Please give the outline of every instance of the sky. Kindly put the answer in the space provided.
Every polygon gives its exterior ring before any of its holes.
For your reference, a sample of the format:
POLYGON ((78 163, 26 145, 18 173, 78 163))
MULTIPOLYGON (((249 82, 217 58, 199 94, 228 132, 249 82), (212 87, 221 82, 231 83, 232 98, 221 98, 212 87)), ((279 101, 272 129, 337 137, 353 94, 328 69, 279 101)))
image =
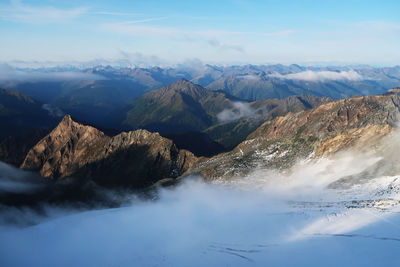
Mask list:
POLYGON ((271 64, 275 63, 290 64, 350 64, 397 65, 400 61, 400 1, 338 0, 333 1, 289 0, 268 0, 264 1, 226 0, 182 1, 130 0, 98 1, 78 0, 0 0, 0 62, 7 63, 50 62, 57 63, 88 62, 96 63, 109 62, 129 62, 133 64, 166 65, 196 60, 200 62, 212 64, 271 64))

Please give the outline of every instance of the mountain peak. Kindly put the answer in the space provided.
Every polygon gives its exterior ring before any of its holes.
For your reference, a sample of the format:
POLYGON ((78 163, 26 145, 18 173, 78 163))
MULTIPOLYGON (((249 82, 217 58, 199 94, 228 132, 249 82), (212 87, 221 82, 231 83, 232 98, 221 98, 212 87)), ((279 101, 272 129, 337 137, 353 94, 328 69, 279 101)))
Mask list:
POLYGON ((386 91, 383 95, 394 95, 392 94, 397 95, 395 94, 399 95, 400 93, 400 87, 396 87, 391 89, 390 89, 386 91))
POLYGON ((166 86, 167 88, 172 89, 180 89, 190 87, 196 86, 197 87, 202 87, 191 82, 184 78, 182 78, 166 86))
POLYGON ((66 114, 61 121, 60 124, 63 124, 70 125, 73 121, 70 115, 68 114, 66 114))
POLYGON ((203 87, 199 85, 193 83, 183 78, 180 79, 158 90, 151 92, 150 94, 152 93, 159 96, 162 96, 166 94, 169 95, 172 93, 183 93, 189 95, 195 99, 197 99, 203 97, 207 94, 208 90, 203 87))

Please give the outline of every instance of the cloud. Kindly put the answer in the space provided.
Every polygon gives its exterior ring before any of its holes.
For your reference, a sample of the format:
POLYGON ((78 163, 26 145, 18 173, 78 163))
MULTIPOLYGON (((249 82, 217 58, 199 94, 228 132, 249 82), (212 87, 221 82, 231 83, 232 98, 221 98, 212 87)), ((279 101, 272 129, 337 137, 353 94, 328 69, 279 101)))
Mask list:
POLYGON ((400 24, 387 21, 362 21, 355 23, 355 26, 361 29, 366 30, 369 32, 373 31, 374 32, 380 33, 385 32, 396 32, 400 31, 400 24))
POLYGON ((65 115, 63 111, 61 109, 50 104, 43 104, 41 108, 49 112, 49 115, 53 117, 63 117, 65 115))
MULTIPOLYGON (((379 175, 365 181, 357 180, 350 189, 332 189, 327 186, 345 175, 354 174, 370 168, 381 157, 392 160, 397 164, 399 157, 396 139, 389 139, 384 151, 377 150, 377 155, 367 155, 360 153, 350 153, 338 158, 325 158, 300 162, 288 172, 282 173, 261 168, 244 177, 222 181, 205 182, 195 177, 187 177, 179 186, 159 189, 153 198, 143 199, 135 198, 118 208, 87 211, 66 206, 44 206, 38 210, 47 216, 41 218, 31 210, 17 209, 0 206, 0 218, 12 218, 0 226, 0 261, 2 266, 71 266, 71 262, 76 266, 132 266, 132 261, 138 266, 192 266, 194 261, 199 266, 325 266, 327 262, 333 266, 346 266, 350 263, 359 262, 364 266, 397 266, 400 256, 396 254, 398 241, 400 186, 399 172, 388 175, 379 175), (15 217, 33 220, 37 225, 20 228, 10 224, 15 217), (371 252, 375 256, 366 258, 371 252)), ((0 165, 1 174, 9 175, 0 165)), ((15 180, 22 171, 15 170, 15 180)))
POLYGON ((29 82, 52 81, 82 81, 99 80, 103 80, 107 78, 97 74, 87 73, 75 71, 69 71, 47 72, 27 71, 23 71, 13 68, 9 65, 5 64, 0 64, 0 82, 29 82))
POLYGON ((67 9, 61 9, 50 6, 45 6, 35 7, 23 4, 20 0, 12 0, 10 6, 0 9, 0 18, 5 20, 9 20, 13 21, 31 23, 63 23, 81 16, 88 12, 88 8, 84 7, 79 7, 67 9))
POLYGON ((119 49, 118 51, 121 56, 122 56, 122 60, 126 60, 127 62, 128 63, 137 65, 142 66, 158 66, 167 65, 167 61, 155 55, 146 55, 142 53, 138 52, 131 53, 124 50, 119 49))
POLYGON ((255 116, 255 111, 248 103, 244 102, 233 102, 232 104, 232 108, 230 109, 226 109, 221 112, 217 114, 217 119, 222 122, 225 122, 232 121, 246 117, 250 117, 255 116))
POLYGON ((301 72, 288 74, 283 75, 278 73, 271 74, 268 76, 282 79, 297 80, 309 81, 314 82, 321 82, 333 80, 339 80, 358 81, 364 79, 362 75, 353 70, 347 71, 338 71, 340 72, 332 71, 316 71, 309 70, 301 72))
POLYGON ((43 185, 37 181, 39 181, 38 176, 28 172, 22 171, 0 161, 0 195, 6 193, 22 193, 33 192, 43 187, 43 185))
POLYGON ((242 53, 244 52, 244 48, 242 46, 236 45, 232 45, 224 44, 219 41, 216 39, 210 39, 212 40, 208 40, 208 44, 219 49, 224 51, 229 50, 233 50, 242 53))

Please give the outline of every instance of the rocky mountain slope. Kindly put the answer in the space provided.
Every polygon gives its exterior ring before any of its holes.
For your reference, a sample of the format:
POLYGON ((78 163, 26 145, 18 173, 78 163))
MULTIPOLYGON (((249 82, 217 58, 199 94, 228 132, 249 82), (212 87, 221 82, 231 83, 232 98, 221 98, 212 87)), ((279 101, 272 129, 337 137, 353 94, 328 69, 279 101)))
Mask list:
MULTIPOLYGON (((332 99, 324 97, 319 98, 309 95, 303 95, 301 96, 292 96, 282 99, 275 99, 261 100, 248 103, 249 110, 252 112, 250 116, 244 116, 243 118, 231 121, 221 122, 208 128, 204 131, 208 136, 225 147, 226 149, 230 150, 232 149, 241 142, 246 139, 247 136, 254 131, 264 122, 272 119, 278 116, 283 116, 290 112, 297 112, 314 108, 324 103, 332 101, 332 99)), ((233 107, 232 112, 234 113, 237 111, 233 107)))
POLYGON ((126 132, 110 137, 93 127, 80 124, 72 120, 70 116, 66 115, 56 128, 35 145, 28 153, 21 166, 24 169, 39 171, 41 175, 47 178, 59 179, 70 176, 91 179, 100 185, 113 186, 147 187, 164 178, 176 178, 189 169, 197 159, 191 152, 178 149, 171 140, 162 137, 156 133, 151 133, 145 130, 126 132))
POLYGON ((380 141, 397 127, 400 116, 400 103, 399 88, 389 91, 383 95, 355 97, 323 104, 313 109, 285 115, 265 122, 244 141, 233 150, 200 162, 191 172, 200 174, 208 179, 226 178, 245 175, 249 172, 259 168, 286 169, 290 167, 299 160, 332 155, 344 150, 352 149, 362 152, 373 151, 378 145, 380 141))
MULTIPOLYGON (((162 88, 146 94, 132 102, 122 114, 126 114, 122 119, 122 128, 129 129, 136 129, 141 128, 166 134, 178 144, 193 143, 210 138, 211 142, 204 142, 204 146, 213 146, 210 154, 221 151, 219 146, 228 151, 242 141, 264 121, 289 112, 295 112, 312 108, 332 100, 328 98, 320 98, 309 95, 305 96, 293 96, 283 99, 272 99, 247 102, 218 91, 213 92, 183 79, 162 88), (206 135, 203 139, 198 139, 199 131, 206 135), (188 132, 194 132, 192 138, 188 132), (212 145, 212 140, 218 144, 212 145)), ((192 149, 196 153, 201 151, 192 146, 184 146, 184 148, 192 149)), ((208 153, 201 153, 202 156, 208 153)))

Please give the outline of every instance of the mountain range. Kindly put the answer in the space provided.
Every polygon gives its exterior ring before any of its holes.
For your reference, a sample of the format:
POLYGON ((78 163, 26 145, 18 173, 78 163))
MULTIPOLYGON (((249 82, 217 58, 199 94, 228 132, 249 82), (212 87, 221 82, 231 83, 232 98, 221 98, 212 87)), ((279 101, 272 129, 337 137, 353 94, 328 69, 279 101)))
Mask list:
MULTIPOLYGON (((63 191, 64 181, 76 181, 61 197, 66 200, 72 191, 84 198, 88 191, 79 191, 82 184, 93 184, 102 187, 141 189, 174 183, 185 177, 196 174, 207 180, 222 180, 245 176, 259 167, 279 171, 288 171, 299 161, 334 156, 343 151, 356 150, 361 153, 371 153, 383 145, 382 140, 396 129, 400 111, 400 88, 394 88, 381 94, 349 97, 337 100, 329 97, 310 95, 291 95, 283 99, 277 98, 252 101, 242 99, 223 91, 210 89, 181 78, 163 87, 143 94, 126 105, 114 110, 105 120, 104 125, 115 129, 108 129, 69 115, 62 115, 57 110, 17 91, 1 90, 0 101, 2 126, 16 125, 12 127, 4 127, 3 138, 0 144, 0 159, 25 170, 37 173, 61 187, 56 191, 63 191)), ((387 160, 378 162, 373 171, 386 172, 384 166, 396 164, 387 160)), ((344 182, 359 177, 342 177, 344 182)), ((13 202, 19 196, 12 196, 13 202)))
POLYGON ((158 89, 182 78, 204 87, 210 90, 221 91, 246 101, 251 101, 276 98, 281 99, 293 95, 311 95, 336 99, 359 95, 380 94, 398 85, 400 81, 400 66, 390 67, 353 66, 339 67, 308 67, 296 65, 261 65, 221 66, 201 65, 190 66, 139 68, 118 68, 107 66, 101 66, 80 70, 74 69, 71 75, 70 69, 24 69, 28 77, 42 77, 34 79, 14 79, 0 81, 0 85, 6 89, 16 90, 36 100, 60 110, 59 114, 69 114, 80 119, 103 127, 107 124, 113 123, 114 119, 110 114, 115 114, 115 111, 125 108, 135 99, 150 91, 158 89))

